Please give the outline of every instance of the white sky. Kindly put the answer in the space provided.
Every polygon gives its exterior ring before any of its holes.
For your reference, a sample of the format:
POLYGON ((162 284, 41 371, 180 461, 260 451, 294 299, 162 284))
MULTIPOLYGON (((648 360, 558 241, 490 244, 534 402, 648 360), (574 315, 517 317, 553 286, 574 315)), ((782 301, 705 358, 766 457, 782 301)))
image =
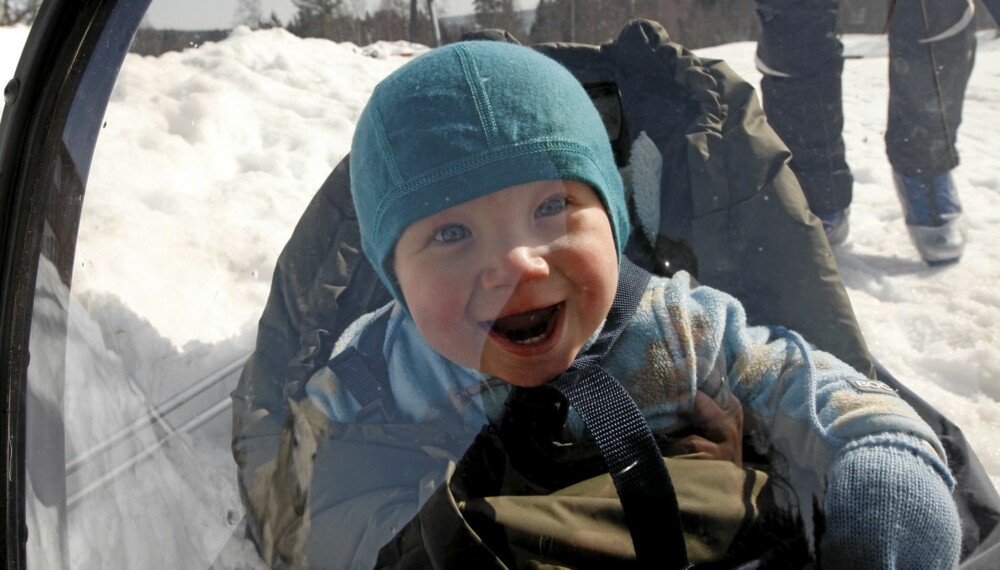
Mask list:
MULTIPOLYGON (((67 455, 78 453, 151 404, 129 387, 140 382, 148 393, 175 394, 192 381, 218 369, 219 362, 250 349, 277 255, 309 199, 348 148, 355 121, 375 82, 409 59, 392 55, 413 51, 406 44, 382 44, 366 55, 352 45, 297 38, 282 30, 237 33, 225 41, 159 57, 127 56, 106 113, 83 206, 72 295, 71 343, 55 359, 65 358, 67 455)), ((962 428, 994 482, 1000 487, 1000 316, 1000 169, 996 157, 1000 104, 1000 39, 981 39, 959 138, 962 166, 954 172, 965 208, 969 243, 961 264, 933 269, 921 263, 906 234, 884 150, 887 93, 884 37, 848 36, 847 50, 864 58, 846 60, 844 76, 845 142, 855 180, 850 239, 835 252, 847 289, 872 353, 894 374, 962 428)), ((231 530, 226 509, 238 509, 225 430, 210 460, 223 462, 217 475, 211 462, 161 453, 145 469, 129 472, 111 489, 69 517, 74 566, 129 567, 204 567, 231 530), (211 488, 210 497, 192 494, 211 488), (163 544, 174 558, 163 559, 163 544)), ((703 56, 723 59, 754 85, 760 78, 753 65, 754 43, 745 42, 697 51, 703 56)), ((10 77, 27 33, 25 28, 0 28, 0 77, 10 77)), ((46 358, 32 358, 36 377, 46 358)))
MULTIPOLYGON (((201 29, 231 28, 237 0, 154 0, 147 14, 148 22, 156 28, 201 29)), ((273 10, 283 22, 287 22, 296 12, 292 0, 262 0, 262 11, 266 17, 273 10)), ((472 13, 473 0, 435 0, 442 14, 457 15, 472 13)), ((537 0, 518 0, 521 9, 535 8, 537 0)), ((370 8, 378 7, 380 0, 348 0, 349 3, 358 2, 367 2, 370 8)), ((422 4, 427 0, 420 0, 422 4)))

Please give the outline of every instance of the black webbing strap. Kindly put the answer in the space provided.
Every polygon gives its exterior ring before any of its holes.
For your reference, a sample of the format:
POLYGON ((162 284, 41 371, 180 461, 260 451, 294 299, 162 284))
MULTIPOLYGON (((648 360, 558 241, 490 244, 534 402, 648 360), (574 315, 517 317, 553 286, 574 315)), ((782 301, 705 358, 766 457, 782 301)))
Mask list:
POLYGON ((585 354, 577 358, 569 369, 549 384, 563 394, 581 416, 600 449, 618 492, 638 560, 642 566, 664 568, 689 568, 679 510, 673 485, 652 432, 634 401, 621 384, 600 365, 633 315, 646 288, 650 275, 623 258, 618 288, 613 304, 599 337, 585 354))
POLYGON ((355 346, 349 346, 328 362, 327 366, 334 372, 340 382, 361 406, 354 420, 359 422, 377 412, 381 412, 385 421, 389 421, 394 417, 395 407, 389 385, 385 359, 382 350, 391 310, 386 310, 361 332, 361 337, 355 346))
MULTIPOLYGON (((600 365, 632 317, 646 288, 650 275, 623 257, 616 295, 601 333, 585 354, 577 358, 570 369, 548 384, 564 395, 581 416, 596 441, 617 489, 639 563, 644 566, 662 568, 689 568, 675 491, 661 454, 649 427, 634 401, 621 384, 600 365)), ((355 418, 359 421, 376 412, 381 412, 387 420, 394 416, 394 409, 382 350, 389 314, 388 310, 365 329, 357 345, 345 349, 327 364, 362 407, 355 418)))

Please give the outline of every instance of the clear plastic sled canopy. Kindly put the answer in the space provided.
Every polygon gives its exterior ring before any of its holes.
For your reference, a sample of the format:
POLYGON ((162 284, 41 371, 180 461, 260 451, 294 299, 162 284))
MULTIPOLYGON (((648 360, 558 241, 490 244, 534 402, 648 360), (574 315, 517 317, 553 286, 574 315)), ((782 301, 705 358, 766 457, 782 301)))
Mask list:
MULTIPOLYGON (((14 76, 5 84, 0 143, 0 382, 2 396, 3 567, 219 568, 389 563, 511 566, 539 560, 573 566, 647 559, 652 544, 625 520, 599 450, 536 439, 554 429, 545 411, 565 405, 558 396, 499 390, 507 416, 473 425, 399 423, 385 386, 349 388, 364 408, 355 422, 333 422, 304 407, 306 384, 326 370, 335 342, 352 322, 392 299, 361 252, 348 169, 349 135, 371 88, 422 46, 384 43, 364 51, 342 43, 300 41, 280 54, 274 46, 291 38, 284 30, 233 31, 226 42, 151 59, 130 53, 148 14, 150 0, 46 0, 35 18, 14 76), (443 519, 421 518, 431 507, 457 514, 447 548, 414 555, 413 541, 432 541, 443 519), (559 495, 569 515, 537 518, 530 497, 559 495), (590 531, 626 549, 589 550, 577 542, 590 531), (324 58, 357 58, 333 75, 323 68, 324 58), (615 503, 602 520, 585 503, 594 498, 615 503), (507 456, 505 446, 527 447, 526 455, 507 456), (218 88, 224 83, 246 90, 240 97, 218 88), (303 431, 318 430, 323 439, 302 438, 303 431), (137 101, 112 113, 114 101, 137 101), (244 128, 251 117, 265 126, 244 128)), ((869 355, 821 226, 809 211, 788 165, 788 152, 764 121, 752 88, 720 61, 701 59, 673 42, 655 22, 632 21, 605 45, 543 44, 531 47, 569 68, 599 110, 619 168, 637 178, 636 153, 656 155, 652 194, 630 204, 634 231, 627 253, 634 264, 663 277, 683 272, 740 300, 752 324, 775 323, 796 330, 868 377, 858 390, 898 392, 940 438, 955 478, 964 568, 1000 566, 1000 500, 988 476, 960 430, 869 355)), ((813 556, 814 523, 766 517, 779 501, 766 446, 756 448, 739 418, 739 460, 702 474, 699 461, 669 447, 691 432, 664 428, 651 431, 677 487, 688 560, 716 568, 751 563, 801 566, 813 556), (692 497, 723 503, 731 486, 734 508, 690 507, 692 497)), ((381 348, 385 329, 357 344, 365 358, 381 348)), ((512 37, 492 30, 475 39, 511 43, 512 37)), ((496 386, 488 382, 463 396, 486 397, 496 386)))

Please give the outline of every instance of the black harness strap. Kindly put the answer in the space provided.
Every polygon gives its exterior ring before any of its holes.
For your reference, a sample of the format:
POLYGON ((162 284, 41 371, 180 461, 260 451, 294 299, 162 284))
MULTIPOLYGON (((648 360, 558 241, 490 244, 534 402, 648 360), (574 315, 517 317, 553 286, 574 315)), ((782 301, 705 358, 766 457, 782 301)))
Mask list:
POLYGON ((638 306, 651 275, 623 258, 617 292, 603 329, 596 341, 586 353, 575 360, 570 369, 548 384, 562 393, 583 419, 599 447, 617 489, 636 552, 637 559, 643 566, 663 568, 689 568, 679 510, 673 484, 651 431, 635 402, 618 381, 600 365, 625 328, 638 306))
POLYGON ((360 422, 376 413, 381 413, 384 421, 391 421, 395 416, 395 407, 389 384, 387 368, 383 353, 383 346, 391 310, 386 310, 361 332, 361 337, 356 345, 348 347, 328 362, 328 366, 361 406, 361 410, 355 415, 355 421, 360 422))
MULTIPOLYGON (((600 365, 625 328, 636 310, 650 278, 649 274, 623 257, 616 296, 601 333, 586 353, 576 359, 567 371, 547 385, 560 392, 582 417, 595 440, 617 489, 639 563, 660 568, 689 568, 679 510, 673 484, 651 431, 635 402, 620 383, 600 365)), ((359 421, 379 411, 388 420, 394 416, 394 406, 382 350, 389 314, 387 310, 365 329, 356 347, 349 347, 327 364, 362 407, 355 419, 359 421)))

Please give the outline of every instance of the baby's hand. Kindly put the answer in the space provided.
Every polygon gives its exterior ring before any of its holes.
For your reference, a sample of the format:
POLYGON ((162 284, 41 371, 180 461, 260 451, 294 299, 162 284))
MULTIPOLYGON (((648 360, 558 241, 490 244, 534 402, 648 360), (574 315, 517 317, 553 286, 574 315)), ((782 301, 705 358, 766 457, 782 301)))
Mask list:
POLYGON ((676 443, 676 450, 685 453, 706 453, 713 459, 729 461, 742 467, 742 445, 743 413, 741 403, 734 397, 728 398, 724 407, 711 397, 700 391, 696 392, 693 409, 688 419, 691 423, 696 434, 685 437, 676 443))
POLYGON ((852 568, 866 567, 893 568, 950 569, 957 565, 961 548, 961 525, 956 505, 942 471, 947 471, 938 457, 924 451, 922 441, 897 437, 893 443, 888 437, 870 436, 848 445, 833 464, 829 477, 829 487, 824 501, 826 530, 820 550, 820 561, 824 568, 852 568))

